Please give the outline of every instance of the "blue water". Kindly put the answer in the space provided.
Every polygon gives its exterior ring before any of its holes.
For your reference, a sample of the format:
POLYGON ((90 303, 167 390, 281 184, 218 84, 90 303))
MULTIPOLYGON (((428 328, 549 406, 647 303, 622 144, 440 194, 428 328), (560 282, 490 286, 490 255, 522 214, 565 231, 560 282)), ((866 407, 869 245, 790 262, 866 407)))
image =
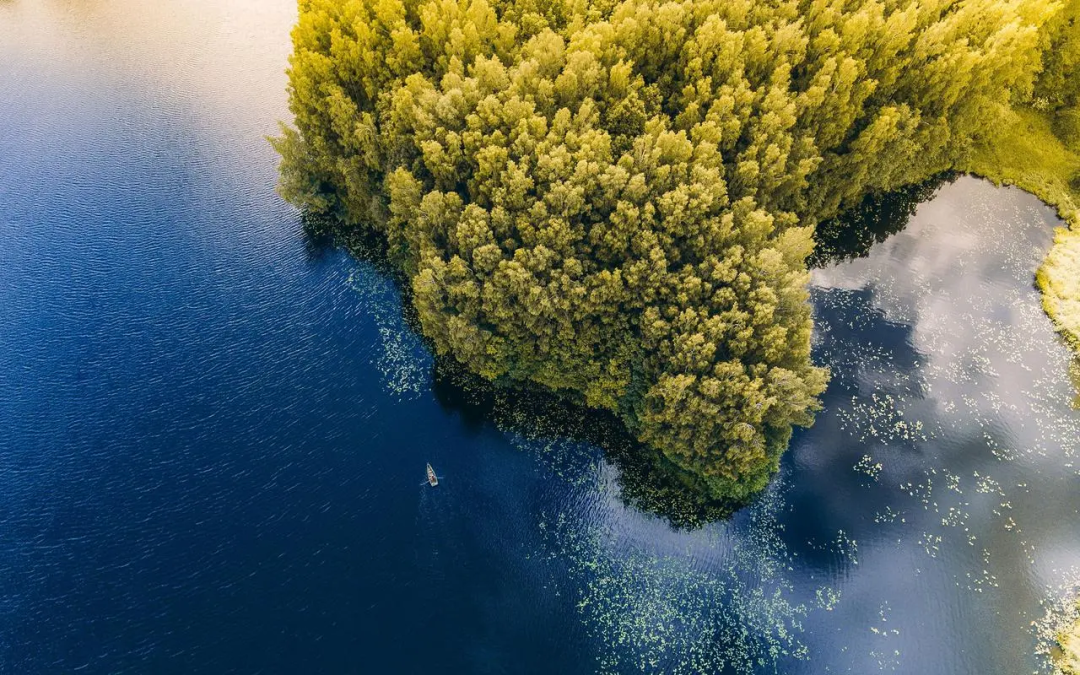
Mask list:
POLYGON ((1080 580, 1079 414, 1069 406, 1068 354, 1039 310, 1030 277, 1049 245, 1054 216, 1030 196, 965 178, 944 187, 905 227, 858 259, 815 272, 816 357, 835 372, 816 426, 797 435, 780 476, 762 500, 726 521, 685 528, 629 502, 624 466, 537 407, 506 398, 484 406, 433 375, 434 361, 404 320, 395 284, 372 266, 304 236, 297 213, 274 194, 276 159, 265 139, 287 115, 284 72, 295 9, 288 0, 74 3, 61 0, 6 0, 0 11, 0 673, 399 673, 782 672, 1021 673, 1039 669, 1040 631, 1055 619, 1052 605, 1080 580), (428 460, 444 477, 434 491, 421 485, 428 460))

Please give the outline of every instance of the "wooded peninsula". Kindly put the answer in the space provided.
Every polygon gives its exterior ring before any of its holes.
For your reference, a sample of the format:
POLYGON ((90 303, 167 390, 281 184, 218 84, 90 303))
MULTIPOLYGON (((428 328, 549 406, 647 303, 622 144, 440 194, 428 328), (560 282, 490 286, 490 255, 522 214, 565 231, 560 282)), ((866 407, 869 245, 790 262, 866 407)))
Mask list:
POLYGON ((963 171, 1018 185, 1053 205, 1073 229, 1062 230, 1038 277, 1045 308, 1067 338, 1080 346, 1080 0, 349 0, 301 0, 289 75, 294 125, 273 141, 282 157, 281 194, 299 207, 384 239, 390 260, 406 279, 421 329, 436 350, 490 381, 536 385, 590 407, 613 411, 639 440, 658 450, 686 480, 717 498, 741 499, 761 489, 774 472, 794 426, 810 424, 829 375, 810 361, 812 318, 806 288, 815 227, 866 197, 923 181, 943 171, 963 171))

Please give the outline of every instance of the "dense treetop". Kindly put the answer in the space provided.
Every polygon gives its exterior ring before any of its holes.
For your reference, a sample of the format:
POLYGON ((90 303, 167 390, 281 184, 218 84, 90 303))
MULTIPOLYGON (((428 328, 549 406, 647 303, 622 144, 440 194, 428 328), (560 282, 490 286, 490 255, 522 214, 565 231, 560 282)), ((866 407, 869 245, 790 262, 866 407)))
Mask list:
POLYGON ((741 497, 761 487, 775 468, 793 425, 809 424, 828 375, 810 362, 811 318, 805 287, 814 224, 870 193, 910 184, 958 164, 980 134, 988 134, 1001 107, 1029 100, 1037 93, 1056 109, 1076 104, 1076 39, 1061 5, 1047 0, 301 0, 290 71, 291 104, 296 126, 274 142, 283 157, 282 194, 303 208, 332 214, 385 236, 393 260, 407 275, 423 332, 437 348, 488 379, 531 382, 619 414, 633 433, 718 496, 741 497))

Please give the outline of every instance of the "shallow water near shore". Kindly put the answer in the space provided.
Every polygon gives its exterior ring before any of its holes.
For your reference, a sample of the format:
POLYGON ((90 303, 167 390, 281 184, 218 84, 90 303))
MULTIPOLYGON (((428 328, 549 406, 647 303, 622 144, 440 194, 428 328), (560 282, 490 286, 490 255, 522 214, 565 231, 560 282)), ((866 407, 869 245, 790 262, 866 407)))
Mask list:
POLYGON ((797 432, 778 478, 758 501, 727 519, 688 528, 628 497, 629 470, 613 447, 597 447, 589 416, 560 415, 523 397, 479 406, 445 377, 403 316, 399 291, 376 267, 306 238, 298 214, 275 195, 276 157, 264 139, 287 114, 284 78, 294 3, 247 0, 85 3, 0 0, 0 377, 0 673, 387 672, 953 673, 963 675, 1044 672, 1049 630, 1080 575, 1080 413, 1071 407, 1070 355, 1041 311, 1032 276, 1051 243, 1054 213, 1029 195, 964 176, 929 190, 915 213, 814 271, 815 359, 833 372, 815 427, 797 432), (423 486, 426 461, 441 474, 438 489, 423 486))

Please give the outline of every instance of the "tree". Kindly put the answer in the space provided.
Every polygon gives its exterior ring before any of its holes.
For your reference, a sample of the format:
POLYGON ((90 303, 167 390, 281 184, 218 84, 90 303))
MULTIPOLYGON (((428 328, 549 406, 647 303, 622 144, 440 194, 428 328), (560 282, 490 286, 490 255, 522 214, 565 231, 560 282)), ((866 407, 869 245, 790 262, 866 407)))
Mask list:
POLYGON ((815 224, 872 193, 911 184, 952 166, 999 102, 1029 97, 1045 46, 1069 39, 1039 33, 1059 8, 1042 0, 553 0, 302 0, 289 73, 295 126, 274 142, 282 156, 282 194, 305 209, 328 213, 385 237, 392 260, 408 277, 422 330, 436 348, 489 380, 533 383, 621 416, 628 428, 719 497, 744 497, 766 484, 795 425, 810 424, 827 373, 810 362, 811 317, 805 286, 815 224))

